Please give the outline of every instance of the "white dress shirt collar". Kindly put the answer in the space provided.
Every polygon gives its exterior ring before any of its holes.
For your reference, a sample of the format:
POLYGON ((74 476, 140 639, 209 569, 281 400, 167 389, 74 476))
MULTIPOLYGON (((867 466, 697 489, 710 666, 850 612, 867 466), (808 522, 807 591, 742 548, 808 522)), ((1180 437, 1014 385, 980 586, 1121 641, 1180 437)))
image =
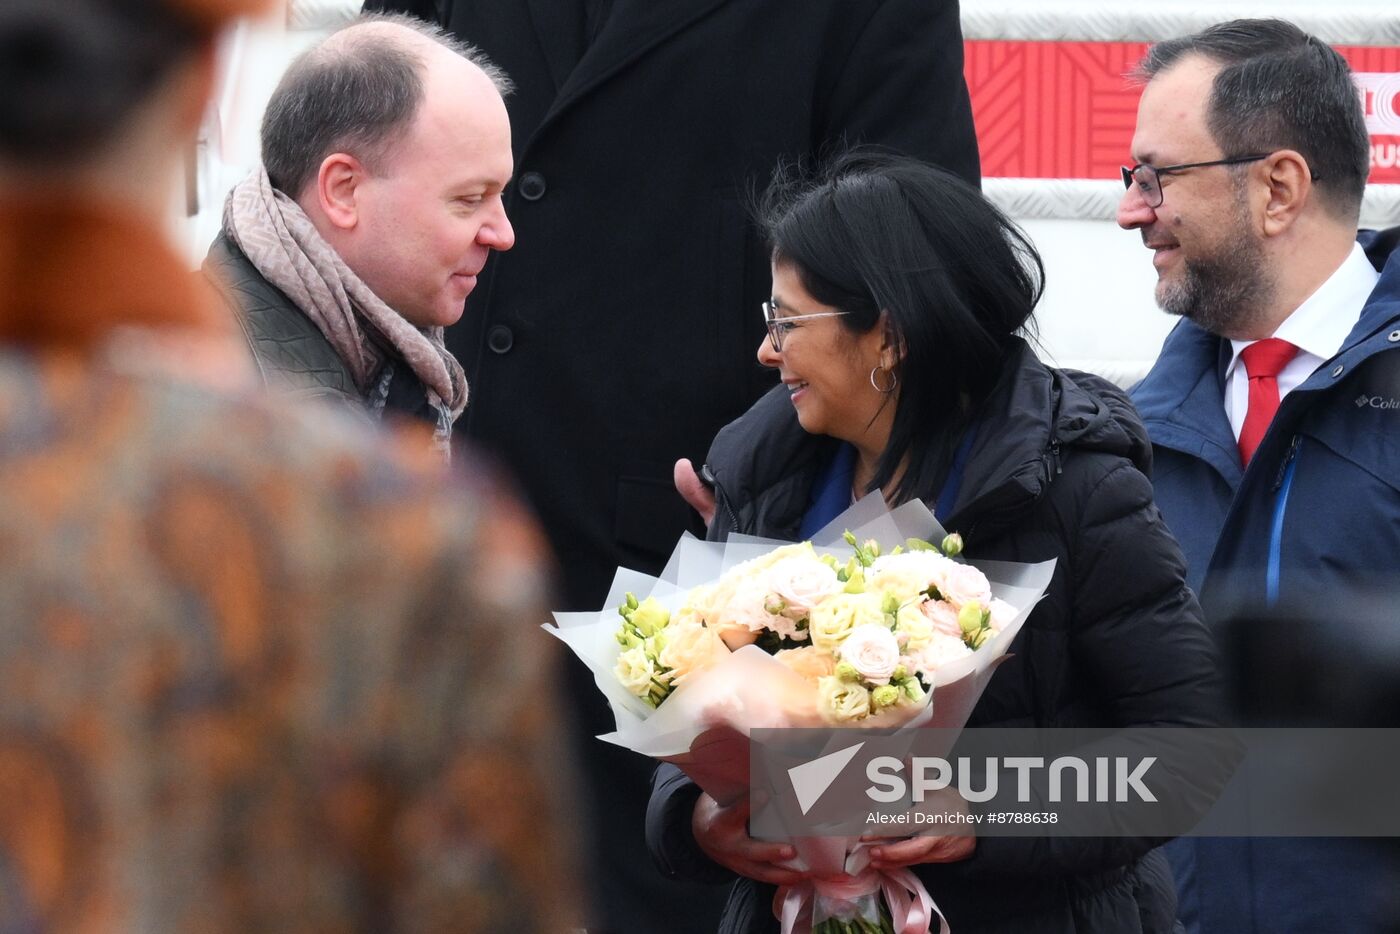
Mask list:
MULTIPOLYGON (((1286 318, 1272 336, 1287 341, 1299 348, 1299 353, 1278 376, 1280 400, 1307 379, 1318 366, 1336 354, 1355 325, 1366 300, 1374 289, 1379 276, 1359 244, 1355 244, 1339 268, 1310 296, 1286 318)), ((1240 358, 1241 351, 1254 342, 1231 340, 1232 356, 1226 371, 1224 406, 1237 439, 1243 425, 1248 403, 1248 377, 1240 358)))

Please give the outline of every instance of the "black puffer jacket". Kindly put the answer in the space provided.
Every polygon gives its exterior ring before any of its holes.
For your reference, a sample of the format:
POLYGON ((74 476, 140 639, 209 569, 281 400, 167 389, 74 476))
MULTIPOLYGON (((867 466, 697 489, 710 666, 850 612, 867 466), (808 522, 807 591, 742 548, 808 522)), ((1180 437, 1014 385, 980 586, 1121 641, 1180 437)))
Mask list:
MULTIPOLYGON (((1046 597, 1031 615, 970 718, 969 726, 1092 727, 1138 725, 1215 726, 1219 721, 1215 655, 1194 596, 1186 586, 1184 560, 1151 499, 1149 448, 1144 429, 1123 393, 1089 374, 1050 370, 1022 345, 986 405, 953 513, 940 521, 963 535, 969 557, 1034 563, 1052 558, 1059 562, 1046 597)), ((1176 905, 1164 859, 1149 851, 1160 839, 980 838, 973 857, 961 863, 915 867, 957 934, 1036 934, 1168 932, 1176 905)), ((834 442, 804 433, 781 386, 717 436, 707 463, 719 500, 712 539, 734 531, 794 539, 816 474, 834 442)), ((700 879, 723 879, 725 872, 701 854, 690 832, 690 813, 699 790, 674 768, 665 765, 657 773, 648 819, 648 840, 663 871, 700 879)), ((735 886, 720 930, 725 934, 767 934, 778 929, 771 913, 772 888, 742 878, 735 886)))

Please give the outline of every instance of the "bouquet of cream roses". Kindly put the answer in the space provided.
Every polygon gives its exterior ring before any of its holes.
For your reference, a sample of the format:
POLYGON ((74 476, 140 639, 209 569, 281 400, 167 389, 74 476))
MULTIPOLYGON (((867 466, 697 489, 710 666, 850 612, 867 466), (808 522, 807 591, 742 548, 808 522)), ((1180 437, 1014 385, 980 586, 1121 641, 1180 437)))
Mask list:
MULTIPOLYGON (((748 792, 748 732, 757 727, 960 728, 1053 573, 1053 565, 960 562, 961 539, 945 533, 921 503, 908 503, 891 513, 877 495, 854 505, 810 540, 792 545, 736 535, 722 545, 683 537, 660 579, 620 569, 609 601, 614 608, 594 613, 556 614, 557 634, 587 663, 613 708, 619 729, 603 739, 675 764, 721 804, 732 803, 748 792)), ((847 877, 836 896, 808 884, 780 892, 784 933, 851 931, 928 932, 936 909, 913 873, 874 873, 855 839, 797 840, 797 867, 820 877, 847 877)))
POLYGON ((710 668, 744 645, 756 645, 814 685, 816 710, 825 723, 836 726, 865 721, 887 725, 924 706, 938 669, 948 661, 967 657, 1017 618, 1015 607, 992 595, 990 580, 977 567, 952 560, 963 546, 957 534, 945 536, 940 547, 913 537, 884 556, 875 539, 860 543, 849 530, 842 536, 855 552, 843 566, 831 553, 819 555, 811 542, 781 546, 729 569, 716 583, 696 588, 674 615, 655 595, 640 601, 630 591, 619 610, 623 621, 614 636, 622 647, 614 672, 623 687, 656 708, 693 673, 710 668))

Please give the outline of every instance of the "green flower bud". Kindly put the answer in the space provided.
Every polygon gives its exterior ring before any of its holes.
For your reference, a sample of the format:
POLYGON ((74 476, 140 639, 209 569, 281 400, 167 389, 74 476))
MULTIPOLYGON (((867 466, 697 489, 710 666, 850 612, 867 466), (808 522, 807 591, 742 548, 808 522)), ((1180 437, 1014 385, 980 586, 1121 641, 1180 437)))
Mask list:
POLYGON ((900 606, 898 598, 893 594, 886 592, 882 604, 882 612, 891 616, 897 616, 900 606))
POLYGON ((639 606, 638 600, 634 593, 630 592, 626 592, 626 607, 630 610, 636 610, 639 606))
POLYGON ((871 700, 876 708, 884 708, 892 706, 898 702, 901 694, 901 689, 891 684, 875 687, 871 693, 871 700))
POLYGON ((669 621, 669 612, 666 607, 653 597, 649 597, 631 612, 629 620, 642 636, 651 636, 662 629, 669 621))
POLYGON ((930 542, 913 537, 906 539, 905 545, 910 552, 931 551, 937 550, 930 542))
POLYGON ((853 533, 848 529, 843 531, 843 540, 849 545, 854 548, 858 547, 856 539, 853 533))
POLYGON ((902 665, 895 668, 891 676, 891 683, 898 683, 902 682, 908 678, 908 674, 906 668, 902 665))
POLYGON ((941 545, 941 549, 946 556, 951 557, 955 557, 963 552, 963 540, 959 533, 951 533, 944 538, 941 545))
POLYGON ((867 539, 864 544, 864 552, 873 559, 880 556, 880 547, 878 543, 875 539, 867 539))
POLYGON ((836 675, 842 682, 851 683, 855 683, 861 680, 861 676, 855 667, 850 662, 842 661, 836 665, 834 671, 836 675))
POLYGON ((912 701, 917 703, 923 700, 926 695, 917 678, 911 678, 906 679, 900 683, 900 687, 906 696, 912 701))
POLYGON ((984 618, 983 609, 980 604, 974 601, 963 606, 958 615, 959 625, 965 637, 982 629, 984 618))
POLYGON ((846 593, 856 594, 865 592, 864 570, 853 557, 848 564, 846 570, 846 585, 844 589, 846 593))

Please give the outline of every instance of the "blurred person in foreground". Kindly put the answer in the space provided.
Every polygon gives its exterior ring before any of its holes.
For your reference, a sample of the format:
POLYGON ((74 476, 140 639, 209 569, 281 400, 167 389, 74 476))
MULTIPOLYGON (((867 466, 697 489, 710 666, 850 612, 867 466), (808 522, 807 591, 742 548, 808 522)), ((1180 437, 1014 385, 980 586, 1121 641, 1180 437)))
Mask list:
MULTIPOLYGON (((1154 445, 1154 493, 1168 525, 1183 544, 1191 586, 1199 592, 1213 632, 1237 646, 1229 661, 1251 672, 1262 693, 1246 701, 1272 725, 1395 724, 1395 710, 1347 709, 1336 701, 1357 695, 1357 674, 1373 664, 1320 667, 1317 656, 1340 651, 1381 659, 1382 683, 1360 693, 1382 698, 1393 693, 1400 536, 1400 229, 1357 232, 1369 167, 1369 141, 1356 87, 1345 59, 1324 42, 1281 20, 1238 20, 1154 45, 1138 69, 1145 82, 1117 221, 1152 251, 1158 304, 1182 319, 1169 336, 1151 373, 1132 391, 1154 445), (1261 664, 1291 656, 1293 662, 1259 670, 1261 664)), ((1363 840, 1186 838, 1170 846, 1181 892, 1181 916, 1189 933, 1343 931, 1354 934, 1396 930, 1400 871, 1393 854, 1363 840)))
POLYGON ((237 336, 161 233, 182 153, 198 125, 214 72, 214 33, 260 0, 8 0, 0 6, 0 373, 0 930, 53 932, 568 931, 575 897, 563 805, 558 746, 543 712, 546 640, 529 632, 542 600, 536 539, 500 487, 478 472, 470 487, 421 446, 371 430, 335 412, 290 412, 239 386, 249 375, 237 336))
MULTIPOLYGON (((1099 377, 1045 366, 1023 338, 1041 289, 1042 263, 1028 240, 972 187, 940 169, 911 160, 856 154, 843 157, 811 177, 776 181, 760 214, 772 246, 772 298, 763 307, 768 333, 756 348, 759 362, 776 370, 782 383, 716 436, 705 465, 714 493, 689 493, 715 541, 735 532, 789 540, 807 539, 861 496, 878 491, 892 504, 922 499, 948 530, 961 533, 968 557, 1021 562, 1057 561, 1054 577, 971 714, 968 727, 1096 728, 1216 725, 1219 716, 1216 659, 1195 598, 1185 583, 1183 558, 1151 500, 1147 435, 1124 394, 1099 377)), ((1165 861, 1150 838, 924 836, 886 841, 871 850, 875 869, 912 868, 958 934, 1170 933, 1176 900, 1165 861)), ((648 839, 658 864, 682 877, 737 880, 720 930, 725 934, 776 933, 773 886, 797 882, 788 846, 749 837, 746 802, 722 808, 673 766, 659 767, 648 817, 648 839)))
POLYGON ((502 96, 510 90, 507 78, 478 52, 435 27, 408 16, 374 17, 352 24, 301 55, 282 77, 267 106, 261 130, 262 165, 229 193, 222 228, 204 265, 241 323, 260 375, 268 386, 298 395, 343 401, 378 418, 386 411, 414 416, 432 424, 437 447, 447 454, 453 424, 467 404, 468 386, 462 368, 443 343, 443 328, 456 322, 491 252, 509 250, 515 237, 501 200, 512 170, 510 126, 502 96))

